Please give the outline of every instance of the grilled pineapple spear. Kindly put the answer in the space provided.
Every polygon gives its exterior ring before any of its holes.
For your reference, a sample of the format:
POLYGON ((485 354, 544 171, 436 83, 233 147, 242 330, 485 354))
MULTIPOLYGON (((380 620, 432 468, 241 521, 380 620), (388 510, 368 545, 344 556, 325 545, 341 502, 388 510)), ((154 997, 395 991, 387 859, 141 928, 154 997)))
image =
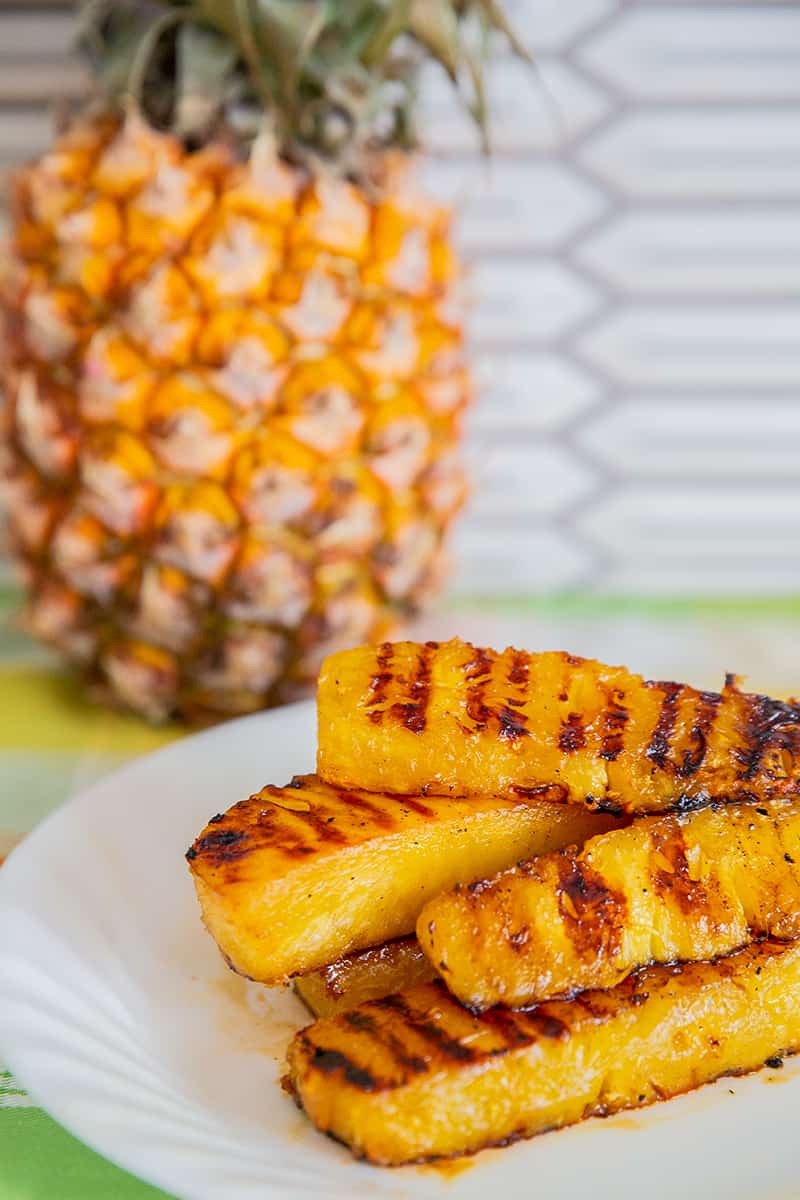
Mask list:
POLYGON ((611 991, 591 993, 517 1012, 496 1008, 478 1017, 461 1007, 437 981, 315 1023, 295 1036, 289 1050, 287 1082, 315 1125, 375 1164, 393 1165, 471 1152, 480 1148, 670 1097, 726 1074, 755 1070, 771 1057, 800 1048, 800 941, 785 945, 762 942, 719 962, 653 967, 630 977, 611 991))
POLYGON ((800 706, 740 692, 730 676, 721 693, 698 691, 682 684, 649 682, 626 670, 561 653, 495 652, 455 640, 443 644, 402 642, 345 651, 326 659, 318 690, 319 736, 318 773, 329 782, 379 791, 464 795, 486 792, 541 795, 584 804, 593 809, 639 814, 699 805, 713 798, 766 798, 800 790, 800 706))
POLYGON ((456 888, 433 899, 421 912, 417 927, 420 944, 452 992, 467 1006, 481 1011, 499 1003, 515 1007, 585 989, 611 987, 632 970, 652 962, 710 959, 734 950, 763 935, 789 940, 800 936, 800 800, 784 799, 765 803, 721 806, 686 815, 643 818, 622 829, 591 839, 579 854, 572 848, 520 864, 487 881, 456 888))
POLYGON ((287 788, 267 787, 211 820, 187 854, 206 925, 232 969, 266 984, 325 966, 348 953, 411 933, 424 902, 458 882, 492 874, 519 859, 583 840, 618 822, 613 818, 551 803, 486 796, 469 800, 379 795, 337 790, 312 776, 296 777, 287 788))
POLYGON ((333 1016, 351 1009, 366 1001, 379 999, 422 983, 430 982, 435 976, 434 969, 420 947, 415 936, 393 940, 344 957, 328 966, 298 977, 294 982, 295 990, 314 1017, 333 1016))

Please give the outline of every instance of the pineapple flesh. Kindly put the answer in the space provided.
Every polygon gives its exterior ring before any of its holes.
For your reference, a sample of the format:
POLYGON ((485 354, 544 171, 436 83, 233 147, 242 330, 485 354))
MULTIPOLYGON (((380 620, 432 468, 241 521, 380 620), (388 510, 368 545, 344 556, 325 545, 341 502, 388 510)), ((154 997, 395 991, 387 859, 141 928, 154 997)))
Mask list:
POLYGON ((269 786, 211 820, 187 853, 205 923, 229 965, 240 974, 268 984, 327 966, 345 955, 411 933, 425 902, 456 883, 488 876, 522 858, 584 840, 615 823, 613 818, 588 813, 576 807, 491 797, 468 800, 390 796, 339 790, 307 775, 282 788, 269 786))
POLYGON ((294 989, 314 1017, 336 1016, 370 1000, 380 999, 386 996, 432 980, 435 976, 434 969, 414 936, 398 939, 346 956, 325 967, 298 977, 294 981, 294 989))
POLYGON ((461 1007, 437 981, 315 1023, 296 1035, 289 1049, 287 1084, 315 1125, 373 1164, 395 1165, 469 1153, 578 1122, 672 1097, 723 1076, 754 1071, 774 1057, 800 1049, 800 943, 763 942, 717 962, 653 967, 631 976, 611 991, 590 991, 572 1000, 556 1001, 522 1011, 495 1009, 478 1016, 461 1007))
POLYGON ((499 1003, 515 1007, 592 988, 611 987, 631 971, 652 962, 716 959, 762 936, 788 940, 800 937, 800 800, 781 800, 757 804, 728 804, 687 815, 641 818, 626 828, 590 839, 579 854, 572 848, 516 865, 491 880, 452 890, 433 899, 421 912, 416 931, 421 945, 451 991, 466 1005, 480 1011, 499 1003))
POLYGON ((509 648, 501 653, 454 640, 444 643, 391 643, 336 653, 322 667, 318 691, 318 775, 335 784, 377 790, 465 796, 483 791, 507 794, 543 796, 606 811, 637 814, 698 807, 712 800, 767 798, 796 794, 800 783, 800 705, 741 692, 731 676, 721 693, 700 691, 682 684, 648 681, 626 670, 561 652, 533 653, 509 648))

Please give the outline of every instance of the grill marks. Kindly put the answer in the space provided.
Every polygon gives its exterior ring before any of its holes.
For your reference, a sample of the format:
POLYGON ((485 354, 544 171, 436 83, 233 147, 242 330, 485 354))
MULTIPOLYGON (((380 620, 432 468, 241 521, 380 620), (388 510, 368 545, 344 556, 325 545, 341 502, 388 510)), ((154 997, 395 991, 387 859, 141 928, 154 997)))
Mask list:
POLYGON ((492 669, 505 658, 484 649, 475 648, 474 657, 463 667, 466 686, 465 711, 473 726, 464 730, 468 733, 483 732, 489 729, 494 730, 499 738, 505 741, 515 742, 529 736, 527 715, 522 710, 527 702, 530 684, 529 679, 531 656, 524 651, 508 650, 509 666, 505 678, 502 697, 496 707, 487 702, 487 691, 493 683, 492 669))
POLYGON ((186 859, 192 863, 199 855, 208 860, 211 867, 232 862, 246 855, 250 849, 250 839, 246 831, 234 829, 217 829, 199 837, 186 853, 186 859))
POLYGON ((490 1027, 504 1043, 494 1051, 494 1055, 506 1053, 511 1049, 520 1048, 531 1044, 533 1039, 522 1012, 498 1007, 486 1011, 481 1016, 482 1023, 490 1027))
POLYGON ((559 748, 566 753, 571 753, 584 748, 586 743, 586 734, 580 712, 570 712, 563 723, 559 735, 559 748))
POLYGON ((746 727, 746 749, 741 753, 742 769, 739 778, 746 782, 752 781, 762 768, 762 762, 768 750, 777 751, 789 758, 787 775, 795 774, 797 770, 796 764, 800 755, 800 704, 777 701, 762 695, 747 696, 750 703, 750 712, 746 727))
POLYGON ((628 709, 624 706, 625 692, 621 689, 616 688, 611 691, 603 716, 600 757, 611 762, 615 761, 624 748, 624 735, 629 716, 628 709))
MULTIPOLYGON (((766 696, 741 694, 735 690, 735 679, 727 676, 725 692, 698 691, 674 682, 647 683, 643 686, 658 689, 662 695, 660 711, 645 755, 660 770, 671 773, 677 781, 690 780, 699 773, 706 761, 720 714, 735 705, 744 709, 743 747, 733 752, 741 765, 735 779, 746 784, 765 778, 764 782, 783 782, 785 787, 797 784, 800 771, 800 703, 778 701, 766 696), (681 753, 675 750, 676 730, 681 702, 691 700, 695 713, 687 737, 688 743, 681 753)), ((623 691, 614 690, 605 712, 601 757, 614 761, 623 749, 623 737, 628 715, 623 691)), ((676 809, 681 807, 681 797, 676 797, 676 809)))
POLYGON ((413 1074, 422 1074, 427 1070, 427 1064, 424 1058, 409 1053, 407 1047, 400 1038, 389 1028, 379 1026, 378 1022, 368 1013, 357 1009, 343 1015, 343 1021, 353 1029, 369 1034, 371 1038, 385 1048, 398 1064, 413 1074))
POLYGON ((518 689, 518 696, 507 695, 506 703, 496 711, 499 724, 499 735, 503 740, 514 741, 530 735, 527 728, 528 716, 520 710, 526 705, 530 684, 530 668, 531 656, 526 652, 513 650, 511 654, 509 670, 506 677, 509 687, 518 689))
POLYGON ((251 848, 255 851, 261 846, 267 844, 286 857, 301 859, 311 855, 315 852, 316 840, 310 838, 304 829, 291 825, 285 820, 282 812, 273 808, 260 808, 257 819, 257 827, 254 831, 253 844, 251 848))
POLYGON ((365 704, 369 720, 376 725, 383 724, 387 715, 410 731, 419 734, 424 733, 427 723, 427 712, 431 691, 433 657, 438 648, 438 642, 428 642, 419 647, 416 664, 407 681, 395 668, 394 645, 386 641, 376 651, 376 671, 370 679, 365 704), (399 694, 399 698, 389 705, 392 694, 399 694), (407 694, 401 695, 404 687, 407 694))
POLYGON ((337 845, 342 846, 348 844, 349 839, 341 830, 337 828, 334 821, 323 817, 314 812, 296 812, 292 814, 305 823, 316 833, 320 844, 337 845))
POLYGON ((663 770, 670 770, 678 780, 686 780, 697 774, 705 762, 718 717, 726 705, 743 705, 745 711, 743 735, 744 746, 736 751, 741 768, 736 776, 741 783, 751 783, 764 776, 771 780, 783 778, 795 783, 795 761, 800 761, 800 705, 778 701, 762 695, 744 695, 735 691, 733 681, 726 679, 726 690, 722 694, 710 691, 694 692, 675 683, 656 684, 664 694, 661 710, 646 754, 648 758, 663 770), (689 744, 680 761, 670 756, 681 695, 694 697, 695 715, 688 737, 689 744), (778 774, 768 769, 765 763, 770 752, 779 754, 783 765, 778 774))
POLYGON ((700 771, 706 759, 720 713, 733 704, 744 708, 743 746, 733 752, 741 766, 735 778, 741 783, 752 783, 766 776, 767 781, 786 780, 791 784, 796 782, 795 761, 800 762, 800 705, 778 701, 765 696, 741 694, 735 691, 735 682, 728 676, 723 694, 710 691, 697 692, 676 683, 653 684, 664 693, 661 708, 646 754, 649 760, 662 770, 671 772, 677 780, 689 780, 700 771), (680 759, 674 753, 674 740, 680 700, 690 697, 694 700, 695 711, 687 746, 680 759), (777 774, 767 766, 769 754, 780 755, 781 767, 777 774))
MULTIPOLYGON (((785 703, 739 691, 734 676, 727 677, 723 692, 703 691, 672 681, 656 682, 562 652, 529 653, 511 648, 501 652, 462 643, 447 644, 384 643, 370 654, 366 686, 357 699, 362 715, 381 727, 389 761, 401 751, 388 740, 403 729, 432 737, 440 726, 479 743, 487 755, 487 777, 495 789, 535 795, 548 779, 556 778, 567 790, 566 797, 599 812, 688 812, 716 798, 727 800, 800 794, 800 702, 785 703), (618 769, 630 755, 630 773, 618 769), (590 783, 583 770, 595 764, 590 783)), ((419 788, 456 795, 479 790, 477 758, 471 754, 463 768, 452 763, 444 780, 438 778, 434 764, 419 788)))
POLYGON ((678 777, 685 779, 691 777, 702 765, 707 751, 709 738, 712 728, 722 701, 722 696, 718 693, 704 691, 698 694, 696 715, 690 734, 690 747, 685 751, 683 763, 677 770, 678 777))
MULTIPOLYGON (((432 658, 439 645, 434 642, 428 642, 420 648, 415 669, 407 685, 407 699, 394 704, 390 710, 393 717, 403 724, 410 731, 418 734, 425 731, 427 720, 427 708, 429 703, 431 690, 432 658)), ((396 681, 401 682, 399 675, 396 681)))
POLYGON ((356 844, 373 836, 392 833, 417 818, 425 822, 438 820, 437 808, 413 796, 397 795, 372 796, 359 792, 327 787, 312 777, 297 777, 287 788, 267 787, 235 805, 224 815, 214 818, 189 849, 186 856, 194 871, 223 871, 230 879, 237 875, 240 861, 267 849, 296 860, 356 844))
POLYGON ((402 807, 426 818, 434 817, 433 809, 428 806, 414 797, 405 794, 397 798, 402 807))
POLYGON ((392 664, 394 653, 393 643, 385 642, 378 647, 376 658, 377 671, 373 675, 370 681, 366 703, 369 719, 373 724, 379 724, 383 721, 384 709, 377 706, 386 704, 388 691, 393 681, 392 664))
POLYGON ((252 849, 268 844, 289 858, 302 858, 314 853, 320 843, 331 846, 346 844, 348 839, 334 826, 333 822, 328 823, 318 814, 311 811, 287 810, 278 805, 261 805, 257 812, 252 849), (307 829, 312 830, 315 836, 309 836, 307 829))
MULTIPOLYGON (((528 699, 531 655, 524 651, 510 650, 504 656, 482 648, 472 648, 472 657, 462 668, 466 688, 465 709, 472 726, 464 729, 466 733, 482 732, 491 727, 496 728, 498 737, 511 742, 529 736, 527 716, 522 710, 528 699), (487 701, 487 692, 491 685, 493 666, 507 657, 509 662, 504 695, 495 707, 487 701)), ((418 648, 417 660, 407 680, 397 671, 393 644, 383 643, 376 652, 376 670, 369 682, 365 704, 369 720, 376 725, 384 724, 386 714, 410 731, 421 734, 426 730, 432 689, 432 666, 440 643, 428 642, 418 648), (389 704, 393 691, 401 692, 404 687, 405 693, 389 704)))
POLYGON ((689 779, 699 771, 706 757, 713 728, 723 701, 723 696, 719 693, 708 691, 695 692, 686 686, 670 682, 648 685, 661 691, 663 696, 660 711, 645 756, 664 772, 670 771, 679 781, 689 779), (673 753, 680 700, 692 698, 695 708, 694 719, 688 735, 688 745, 683 752, 682 760, 678 760, 673 753))
POLYGON ((570 1035, 570 1029, 567 1023, 558 1017, 545 1005, 540 1005, 524 1014, 528 1024, 532 1026, 537 1036, 551 1040, 566 1040, 570 1035))
MULTIPOLYGON (((526 708, 531 696, 531 668, 537 656, 511 648, 502 655, 477 646, 462 667, 465 689, 464 708, 469 722, 463 730, 470 734, 493 730, 500 739, 513 742, 531 736, 526 708), (504 679, 494 684, 494 673, 507 663, 504 679), (492 690, 502 693, 493 700, 492 690)), ((683 781, 695 775, 704 763, 718 714, 727 695, 709 691, 697 692, 673 681, 640 684, 661 694, 660 710, 645 753, 651 764, 683 781), (686 748, 676 757, 675 741, 681 703, 693 699, 696 706, 686 748)), ((418 647, 417 658, 407 677, 399 673, 393 643, 385 642, 376 650, 376 670, 370 680, 365 704, 371 723, 384 724, 386 714, 410 731, 421 734, 427 729, 432 687, 432 666, 439 644, 432 641, 418 647)), ((741 780, 752 780, 759 772, 766 749, 777 748, 800 758, 800 706, 777 702, 765 697, 746 697, 752 700, 746 734, 747 749, 741 753, 741 780)), ((624 751, 624 738, 636 697, 618 686, 609 690, 599 723, 599 758, 615 762, 624 751)), ((589 731, 582 711, 569 711, 558 732, 558 749, 568 755, 587 748, 589 731)), ((566 654, 563 660, 572 672, 588 669, 584 660, 566 654)))
POLYGON ((666 818, 652 829, 651 876, 654 889, 661 896, 672 900, 688 915, 697 914, 699 910, 708 910, 709 898, 703 883, 692 879, 686 852, 686 844, 679 821, 675 818, 666 818))
POLYGON ((367 1069, 358 1065, 341 1051, 313 1046, 308 1036, 303 1036, 303 1043, 309 1052, 312 1066, 324 1074, 329 1075, 339 1072, 347 1082, 362 1091, 375 1092, 387 1085, 378 1079, 367 1069))
POLYGON ((497 1006, 482 1013, 478 1018, 483 1026, 487 1026, 502 1039, 503 1044, 489 1052, 493 1056, 507 1053, 511 1050, 529 1046, 541 1039, 554 1040, 565 1040, 571 1035, 568 1025, 553 1013, 548 1005, 539 1005, 531 1008, 515 1010, 497 1006))
POLYGON ((524 1009, 508 1009, 498 1006, 483 1012, 479 1018, 482 1024, 487 1025, 501 1034, 506 1043, 501 1050, 492 1053, 505 1053, 509 1050, 532 1044, 541 1039, 554 1040, 566 1040, 570 1035, 570 1029, 567 1023, 555 1014, 550 1005, 543 1004, 524 1009))
POLYGON ((491 674, 495 656, 485 649, 476 648, 474 658, 464 667, 464 674, 467 685, 465 708, 468 716, 475 726, 477 731, 484 731, 494 715, 493 710, 487 706, 485 698, 486 689, 491 681, 491 674))
MULTIPOLYGON (((409 1029, 421 1037, 438 1057, 461 1063, 473 1062, 479 1056, 476 1051, 450 1035, 444 1027, 447 1007, 453 1007, 455 1002, 445 992, 442 996, 443 1010, 439 1009, 442 1020, 438 1023, 428 1011, 418 1012, 410 1006, 406 998, 401 993, 372 1002, 373 1008, 388 1009, 399 1016, 409 1029)), ((444 992, 442 985, 437 985, 442 993, 444 992)))
MULTIPOLYGON (((342 793, 341 798, 349 807, 364 812, 377 827, 387 831, 395 828, 396 822, 393 816, 385 807, 372 802, 363 795, 355 792, 347 791, 342 793)), ((384 801, 389 797, 383 797, 384 801)))
MULTIPOLYGON (((511 653, 511 663, 507 677, 509 684, 525 689, 529 686, 530 656, 527 652, 514 650, 511 653)), ((515 703, 521 703, 524 701, 518 701, 515 703)))
POLYGON ((624 896, 610 888, 600 874, 594 871, 588 863, 579 859, 575 851, 567 850, 556 855, 558 874, 557 895, 559 910, 564 926, 577 953, 587 958, 603 957, 612 959, 619 949, 627 914, 627 906, 624 896))
POLYGON ((519 1011, 496 1007, 478 1016, 470 1015, 451 997, 440 980, 405 993, 367 1002, 350 1012, 311 1026, 298 1036, 311 1070, 317 1069, 328 1075, 339 1072, 349 1084, 361 1091, 373 1092, 400 1087, 426 1074, 432 1076, 448 1068, 457 1070, 531 1046, 542 1039, 566 1041, 572 1034, 569 1011, 564 1004, 542 1005, 519 1011), (384 1067, 376 1074, 377 1063, 384 1067))
POLYGON ((663 695, 660 711, 645 756, 663 770, 667 770, 668 758, 671 747, 671 739, 677 719, 679 698, 683 690, 682 685, 670 682, 662 682, 649 685, 661 691, 663 695))
POLYGON ((499 737, 504 740, 512 742, 529 735, 527 728, 527 716, 523 713, 506 706, 501 706, 496 713, 499 726, 499 737))

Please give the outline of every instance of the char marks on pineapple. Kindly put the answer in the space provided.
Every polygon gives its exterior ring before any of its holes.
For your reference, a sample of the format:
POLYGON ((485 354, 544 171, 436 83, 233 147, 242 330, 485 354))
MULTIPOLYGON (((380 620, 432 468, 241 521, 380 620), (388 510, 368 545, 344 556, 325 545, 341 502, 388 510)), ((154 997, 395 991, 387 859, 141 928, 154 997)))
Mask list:
POLYGON ((592 990, 580 992, 568 1001, 570 1007, 569 1011, 577 1017, 578 1009, 584 1010, 594 1025, 608 1022, 618 1009, 636 1005, 628 980, 634 980, 634 975, 630 975, 611 991, 600 991, 592 990), (620 994, 624 988, 625 994, 623 999, 620 994))
POLYGON ((563 723, 559 733, 559 748, 566 753, 571 753, 584 748, 586 741, 586 736, 580 712, 570 712, 563 723))
POLYGON ((505 704, 498 709, 496 715, 498 720, 500 738, 507 741, 513 741, 529 736, 527 715, 521 711, 527 700, 530 683, 529 678, 531 657, 527 652, 512 650, 510 654, 510 664, 507 676, 509 688, 518 689, 518 695, 507 695, 505 704))
POLYGON ((402 807, 411 811, 424 818, 430 818, 434 816, 434 811, 430 807, 419 800, 415 797, 405 794, 396 798, 402 807))
POLYGON ((528 688, 531 655, 524 651, 512 650, 511 655, 510 665, 507 677, 509 684, 520 687, 524 690, 528 688))
POLYGON ((690 745, 685 752, 683 762, 676 772, 680 778, 689 778, 699 769, 705 758, 713 725, 722 702, 721 694, 702 690, 697 697, 697 710, 690 734, 690 745))
POLYGON ((671 739, 676 723, 680 696, 684 689, 683 685, 672 682, 655 682, 644 685, 662 692, 662 698, 660 710, 645 756, 662 770, 667 770, 670 764, 669 757, 671 746, 671 739))
POLYGON ((498 1005, 473 1018, 465 1027, 465 1009, 453 998, 439 979, 421 989, 369 1001, 327 1023, 323 1035, 312 1026, 300 1036, 310 1067, 328 1075, 339 1073, 348 1083, 362 1091, 375 1092, 397 1088, 424 1075, 434 1076, 453 1064, 476 1064, 532 1045, 541 1040, 566 1040, 572 1036, 569 1007, 557 1002, 514 1011, 498 1005), (331 1045, 318 1045, 316 1037, 324 1036, 324 1042, 345 1045, 347 1054, 331 1045), (385 1064, 379 1075, 375 1069, 378 1063, 385 1064))
POLYGON ((674 816, 653 826, 651 837, 652 848, 651 863, 651 876, 654 889, 659 896, 671 899, 689 915, 708 908, 708 895, 701 881, 692 879, 686 852, 686 845, 680 823, 674 816))
POLYGON ((483 1012, 480 1017, 481 1023, 490 1027, 504 1039, 505 1045, 490 1052, 494 1055, 506 1053, 510 1050, 530 1045, 541 1039, 556 1040, 564 1040, 570 1036, 570 1032, 565 1022, 553 1014, 547 1006, 538 1005, 527 1009, 510 1010, 500 1006, 496 1006, 483 1012))
POLYGON ((412 1074, 423 1074, 427 1069, 426 1061, 419 1056, 409 1053, 401 1038, 385 1025, 380 1025, 376 1019, 367 1012, 359 1009, 343 1014, 343 1021, 353 1029, 368 1034, 373 1041, 387 1050, 397 1064, 412 1074))
POLYGON ((789 756, 791 763, 791 774, 796 777, 797 771, 796 763, 800 760, 800 704, 793 702, 782 702, 763 695, 750 695, 748 699, 750 710, 745 733, 746 747, 740 754, 742 769, 738 778, 746 782, 752 781, 759 773, 765 752, 770 749, 779 751, 789 756))
POLYGON ((246 831, 233 829, 218 829, 200 836, 186 854, 188 860, 193 861, 200 855, 212 866, 235 861, 250 852, 250 839, 246 831))
POLYGON ((526 715, 507 706, 501 706, 496 713, 499 726, 498 736, 505 741, 515 741, 521 738, 529 736, 529 732, 526 727, 527 723, 526 715))
POLYGON ((360 1066, 340 1051, 313 1045, 305 1035, 303 1041, 305 1047, 310 1053, 311 1065, 324 1074, 329 1075, 339 1072, 347 1082, 362 1091, 373 1092, 381 1090, 387 1086, 384 1082, 375 1077, 367 1068, 360 1066))
POLYGON ((623 689, 616 688, 611 691, 603 716, 602 738, 600 753, 600 757, 607 761, 615 762, 624 747, 624 735, 629 716, 628 709, 624 706, 625 694, 623 689))
POLYGON ((320 843, 326 843, 330 845, 346 845, 349 841, 348 837, 335 825, 335 821, 324 817, 313 811, 296 811, 292 810, 291 815, 311 827, 318 837, 320 843))
POLYGON ((488 1026, 503 1040, 503 1045, 491 1052, 495 1055, 506 1054, 509 1050, 529 1045, 532 1039, 529 1031, 524 1028, 522 1014, 516 1011, 497 1006, 484 1012, 481 1016, 482 1023, 488 1026))
POLYGON ((609 887, 601 875, 586 862, 579 859, 575 849, 561 851, 557 857, 559 879, 557 890, 559 911, 565 927, 577 952, 587 958, 612 957, 619 949, 626 919, 627 907, 624 896, 609 887))
POLYGON ((467 687, 465 701, 465 711, 478 732, 485 730, 493 715, 492 709, 487 706, 485 699, 486 688, 491 680, 491 673, 494 661, 494 654, 483 648, 475 648, 474 656, 464 667, 464 676, 467 687))
MULTIPOLYGON (((447 1011, 447 1005, 437 1006, 438 1021, 428 1012, 417 1013, 400 993, 371 1002, 371 1007, 389 1010, 396 1014, 442 1058, 462 1062, 473 1062, 479 1055, 473 1048, 450 1036, 443 1027, 447 1011)), ((448 997, 449 1007, 453 1007, 456 1003, 448 997)), ((442 986, 440 990, 447 995, 442 986)))
POLYGON ((376 657, 377 672, 371 676, 366 704, 369 720, 375 724, 379 724, 383 721, 384 711, 383 705, 387 702, 387 693, 393 681, 392 663, 394 652, 394 648, 392 642, 385 642, 378 647, 376 657))
POLYGON ((496 727, 498 738, 507 741, 514 741, 529 736, 526 713, 520 711, 526 702, 526 691, 529 681, 530 654, 520 651, 511 651, 510 665, 506 678, 508 689, 518 689, 519 695, 506 694, 505 701, 496 708, 487 703, 486 692, 492 680, 492 673, 497 657, 494 653, 482 648, 476 648, 474 656, 463 668, 467 688, 465 702, 465 710, 474 727, 467 732, 482 732, 491 727, 496 727))
POLYGON ((394 829, 397 823, 395 819, 387 809, 370 801, 363 795, 356 792, 348 791, 342 793, 342 800, 350 807, 361 811, 368 816, 374 825, 385 830, 394 829))
POLYGON ((432 660, 438 646, 436 643, 427 643, 419 648, 416 664, 407 685, 407 699, 394 704, 391 709, 392 716, 402 723, 410 732, 423 733, 427 722, 427 708, 429 703, 431 690, 432 660))
MULTIPOLYGON (((298 828, 291 818, 299 818, 309 816, 306 812, 287 809, 277 803, 258 804, 255 820, 250 825, 254 849, 264 845, 291 858, 302 858, 314 854, 317 843, 313 843, 304 830, 298 828)), ((322 833, 315 819, 310 823, 321 838, 322 833)), ((338 829, 330 840, 325 832, 326 840, 334 841, 340 837, 338 829)), ((254 797, 248 804, 254 803, 259 797, 254 797)))
POLYGON ((566 1040, 570 1035, 569 1025, 555 1015, 547 1005, 540 1005, 522 1014, 527 1022, 532 1025, 537 1036, 550 1040, 566 1040))

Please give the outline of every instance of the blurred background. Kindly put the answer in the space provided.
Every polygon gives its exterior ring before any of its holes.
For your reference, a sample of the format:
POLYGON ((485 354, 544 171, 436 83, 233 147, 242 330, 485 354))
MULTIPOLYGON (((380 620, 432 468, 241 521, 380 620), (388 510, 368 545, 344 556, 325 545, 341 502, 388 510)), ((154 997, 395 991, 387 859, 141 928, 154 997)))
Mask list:
MULTIPOLYGON (((472 276, 474 360, 481 389, 469 423, 468 451, 474 493, 453 540, 456 568, 446 606, 425 627, 557 644, 629 661, 645 670, 702 679, 730 665, 787 689, 800 673, 793 632, 800 584, 800 405, 800 5, 793 3, 514 0, 505 6, 537 61, 534 75, 513 58, 494 65, 490 80, 494 161, 482 161, 475 135, 436 68, 426 81, 424 130, 432 155, 426 172, 439 195, 465 202, 459 237, 472 276), (662 631, 673 620, 682 621, 680 637, 662 631)), ((53 97, 78 95, 85 85, 81 67, 67 53, 75 15, 72 3, 14 3, 0 2, 0 170, 5 170, 48 147, 53 97)))

